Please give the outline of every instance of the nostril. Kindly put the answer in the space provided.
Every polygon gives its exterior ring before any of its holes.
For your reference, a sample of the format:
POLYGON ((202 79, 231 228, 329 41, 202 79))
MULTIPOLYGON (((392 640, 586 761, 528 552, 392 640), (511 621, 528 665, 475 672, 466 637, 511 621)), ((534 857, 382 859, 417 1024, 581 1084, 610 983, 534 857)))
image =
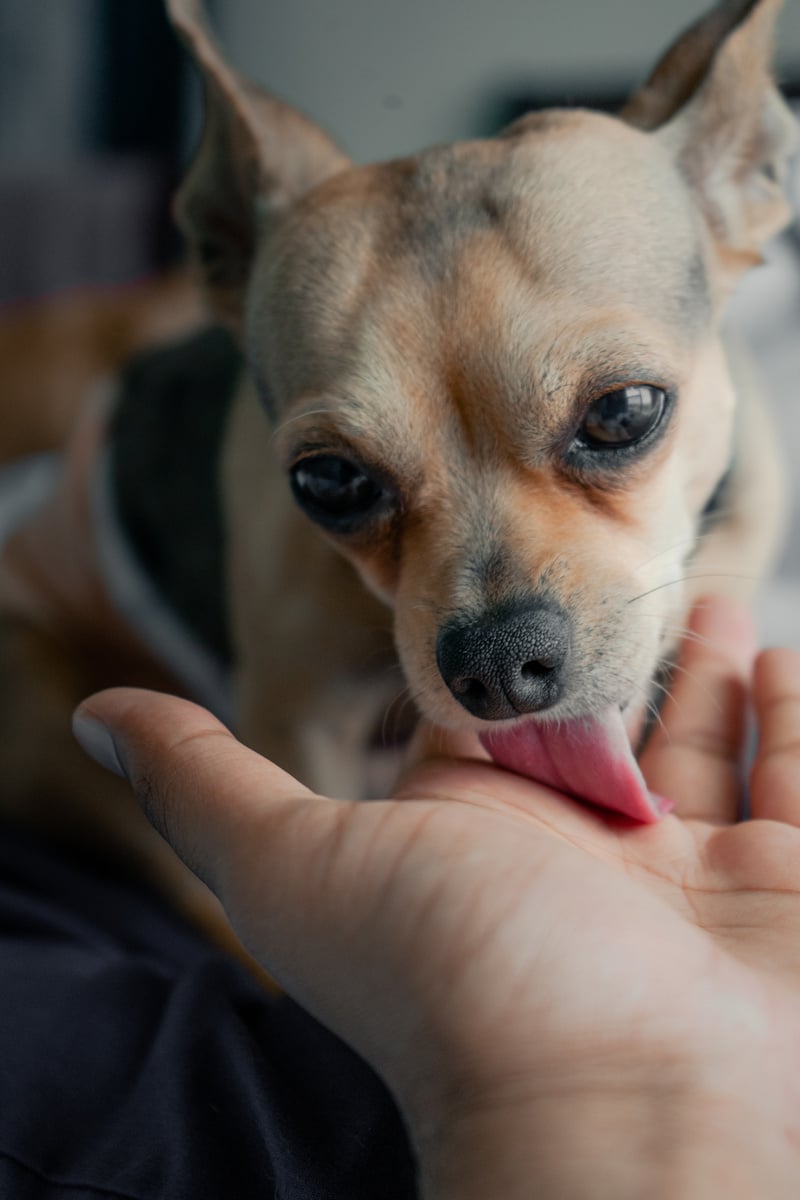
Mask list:
POLYGON ((559 665, 555 659, 543 659, 532 660, 526 663, 521 667, 520 674, 523 680, 531 680, 543 678, 551 674, 559 665))
POLYGON ((475 678, 462 678, 454 681, 451 686, 451 690, 459 696, 475 704, 477 704, 487 700, 489 695, 488 690, 482 682, 475 678))

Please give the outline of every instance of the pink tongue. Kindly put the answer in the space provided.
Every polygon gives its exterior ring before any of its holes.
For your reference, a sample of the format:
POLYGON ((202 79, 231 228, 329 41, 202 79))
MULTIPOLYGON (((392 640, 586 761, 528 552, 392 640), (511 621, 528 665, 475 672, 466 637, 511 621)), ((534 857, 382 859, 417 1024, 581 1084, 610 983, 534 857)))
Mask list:
POLYGON ((482 734, 480 740, 495 762, 508 769, 568 793, 576 798, 622 813, 640 822, 654 823, 672 807, 649 792, 634 756, 619 709, 613 708, 592 719, 581 719, 552 724, 525 721, 494 733, 482 734))

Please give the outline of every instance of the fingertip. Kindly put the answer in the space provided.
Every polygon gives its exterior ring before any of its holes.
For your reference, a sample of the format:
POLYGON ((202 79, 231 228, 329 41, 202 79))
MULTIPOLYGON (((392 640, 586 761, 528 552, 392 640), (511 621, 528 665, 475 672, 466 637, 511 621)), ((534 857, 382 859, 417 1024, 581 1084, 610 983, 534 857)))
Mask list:
POLYGON ((756 660, 754 678, 754 695, 759 728, 759 745, 751 773, 751 804, 753 816, 795 825, 800 824, 800 653, 788 649, 772 648, 762 652, 756 660))
MULTIPOLYGON (((708 594, 700 597, 693 606, 689 621, 690 632, 708 645, 712 650, 723 655, 744 671, 750 672, 757 650, 757 633, 755 621, 752 611, 744 602, 728 596, 708 594)), ((693 648, 690 642, 686 650, 693 648)))
POLYGON ((755 624, 748 606, 730 597, 710 595, 701 597, 691 610, 687 635, 681 647, 678 672, 674 677, 658 725, 641 756, 641 765, 650 787, 675 799, 678 815, 728 820, 734 819, 740 803, 741 760, 750 683, 757 646, 755 624))
POLYGON ((232 746, 247 753, 227 727, 206 709, 191 701, 165 693, 142 689, 122 687, 109 689, 91 695, 80 704, 73 715, 73 728, 77 739, 84 749, 102 765, 134 781, 143 762, 163 763, 194 741, 207 736, 229 740, 232 746))
POLYGON ((72 729, 74 737, 85 753, 99 765, 120 777, 126 777, 126 772, 111 731, 105 724, 92 715, 90 711, 81 706, 74 713, 72 719, 72 729))
POLYGON ((794 688, 800 692, 800 652, 787 648, 773 646, 762 650, 756 658, 754 670, 754 680, 757 689, 770 691, 776 686, 794 688))
MULTIPOLYGON (((81 702, 73 712, 72 721, 73 734, 84 751, 100 765, 118 775, 124 777, 128 775, 123 755, 124 731, 133 722, 138 725, 152 711, 153 701, 159 707, 166 703, 183 704, 179 699, 142 689, 120 687, 107 689, 91 695, 81 702)), ((159 720, 158 726, 163 729, 163 721, 159 720)))
POLYGON ((235 786, 239 779, 249 777, 263 760, 239 744, 230 732, 210 712, 192 702, 168 694, 136 688, 113 688, 91 695, 73 713, 73 730, 78 743, 98 764, 128 780, 148 819, 163 833, 160 810, 182 804, 190 793, 196 805, 235 786))
POLYGON ((157 735, 168 734, 175 725, 200 724, 222 731, 230 732, 211 712, 192 701, 165 693, 144 689, 128 687, 116 687, 97 692, 83 700, 75 711, 75 717, 80 721, 87 718, 96 720, 109 729, 136 733, 143 731, 157 735))

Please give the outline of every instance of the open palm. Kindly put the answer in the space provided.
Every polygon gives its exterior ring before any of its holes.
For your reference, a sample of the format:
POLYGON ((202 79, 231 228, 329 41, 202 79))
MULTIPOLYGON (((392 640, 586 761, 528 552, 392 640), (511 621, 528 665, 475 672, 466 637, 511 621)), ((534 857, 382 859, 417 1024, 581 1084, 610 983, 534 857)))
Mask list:
POLYGON ((411 1114, 467 1096, 514 1104, 557 1081, 569 1095, 602 1076, 625 1080, 657 1066, 665 1087, 686 1087, 688 1076, 722 1095, 747 1093, 759 1077, 766 1082, 755 1104, 769 1104, 782 1129, 800 1100, 800 656, 771 650, 757 660, 752 691, 761 727, 761 744, 751 779, 751 822, 736 823, 741 794, 740 757, 753 654, 751 632, 742 611, 715 600, 696 613, 672 698, 641 762, 650 787, 675 801, 675 814, 650 827, 589 809, 491 765, 474 741, 428 730, 419 741, 416 761, 390 800, 366 804, 316 797, 276 767, 241 746, 203 710, 169 697, 126 690, 104 693, 83 705, 76 730, 111 729, 115 750, 149 816, 187 862, 217 892, 242 940, 284 987, 377 1066, 411 1114))

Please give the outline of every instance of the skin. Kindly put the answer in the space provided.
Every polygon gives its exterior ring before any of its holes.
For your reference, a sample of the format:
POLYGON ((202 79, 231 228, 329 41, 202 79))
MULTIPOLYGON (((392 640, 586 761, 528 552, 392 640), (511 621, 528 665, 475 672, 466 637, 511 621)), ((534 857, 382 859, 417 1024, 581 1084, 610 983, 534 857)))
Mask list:
POLYGON ((436 1198, 527 1197, 794 1197, 800 1186, 800 958, 796 952, 800 933, 800 656, 784 650, 756 654, 748 612, 729 600, 709 599, 696 608, 671 699, 641 761, 650 786, 675 800, 675 812, 656 826, 640 827, 602 815, 482 761, 472 736, 422 732, 412 765, 390 800, 361 804, 318 797, 238 742, 203 710, 173 698, 123 688, 91 697, 76 713, 76 734, 95 758, 128 777, 147 815, 191 868, 212 886, 248 948, 300 1002, 353 1045, 382 1074, 405 1113, 420 1162, 423 1195, 436 1198), (751 821, 737 824, 746 702, 754 701, 762 738, 750 779, 751 821))

